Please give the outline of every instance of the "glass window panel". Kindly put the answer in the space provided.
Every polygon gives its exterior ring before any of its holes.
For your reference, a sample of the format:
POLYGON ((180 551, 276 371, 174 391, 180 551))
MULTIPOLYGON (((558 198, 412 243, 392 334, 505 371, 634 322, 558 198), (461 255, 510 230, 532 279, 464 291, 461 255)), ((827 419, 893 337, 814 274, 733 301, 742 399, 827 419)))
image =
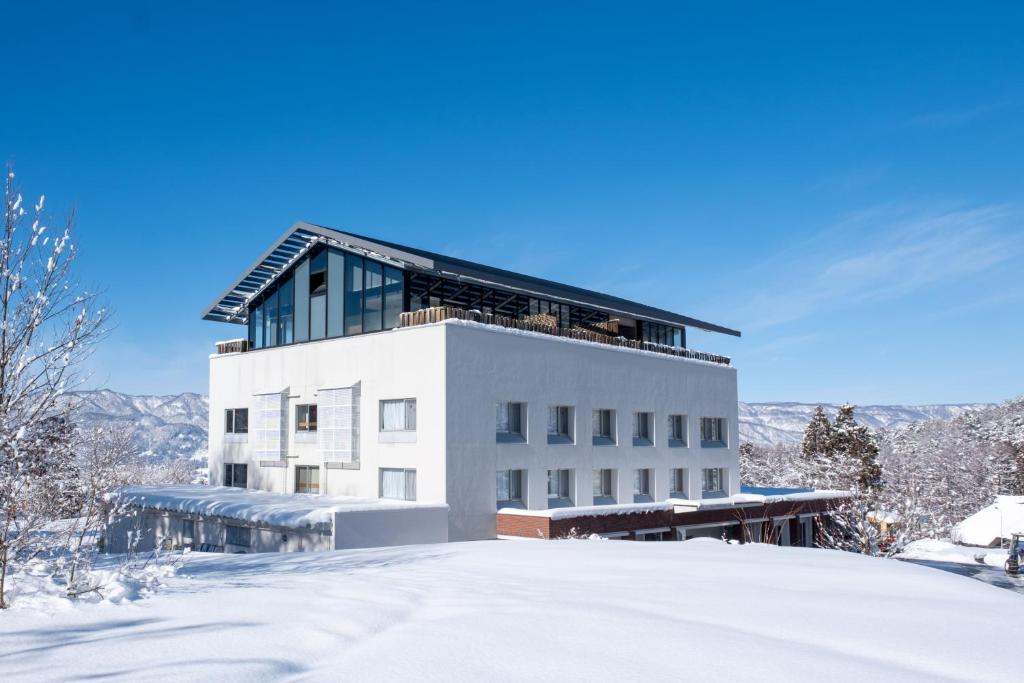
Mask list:
POLYGON ((254 308, 252 314, 253 336, 253 342, 254 348, 263 348, 264 344, 264 307, 262 302, 254 308))
POLYGON ((345 254, 344 305, 345 335, 359 334, 363 331, 362 322, 363 294, 363 258, 349 254, 345 254))
POLYGON ((326 293, 327 279, 327 251, 322 249, 312 256, 310 263, 310 293, 316 295, 326 293))
POLYGON ((297 343, 309 340, 309 273, 310 263, 308 259, 304 259, 296 268, 294 284, 295 292, 295 310, 294 339, 297 343))
POLYGON ((327 336, 332 337, 342 336, 344 332, 343 322, 344 302, 343 286, 344 282, 344 264, 345 256, 343 252, 331 249, 328 253, 327 282, 327 336))
POLYGON ((278 344, 289 344, 293 342, 294 300, 294 285, 292 277, 290 275, 280 283, 278 296, 279 300, 279 323, 278 344))
POLYGON ((323 295, 319 295, 310 297, 310 340, 317 340, 325 338, 326 334, 326 319, 327 297, 323 295))
POLYGON ((511 470, 509 474, 509 500, 522 500, 522 470, 511 470))
POLYGON ((265 346, 270 347, 277 345, 278 307, 278 299, 276 290, 267 297, 265 305, 265 323, 264 327, 265 333, 265 346))
POLYGON ((382 325, 383 301, 383 269, 382 264, 371 260, 364 260, 365 274, 365 286, 363 331, 367 332, 380 330, 382 325))
POLYGON ((388 267, 384 271, 384 306, 383 325, 384 329, 392 329, 399 326, 399 316, 403 309, 403 288, 404 282, 402 270, 388 267))

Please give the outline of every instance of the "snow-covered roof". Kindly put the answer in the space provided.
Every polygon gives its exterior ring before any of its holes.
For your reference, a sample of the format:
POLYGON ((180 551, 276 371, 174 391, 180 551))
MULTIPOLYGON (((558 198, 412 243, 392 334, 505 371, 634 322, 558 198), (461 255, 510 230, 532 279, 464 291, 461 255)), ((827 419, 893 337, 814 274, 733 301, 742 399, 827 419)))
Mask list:
POLYGON ((965 545, 990 546, 998 544, 1001 539, 1009 538, 1012 533, 1024 533, 1024 496, 997 496, 995 502, 963 520, 953 527, 950 535, 953 542, 965 545))
POLYGON ((395 509, 422 508, 448 508, 442 504, 430 504, 405 501, 350 497, 334 497, 306 494, 281 494, 249 489, 195 485, 171 485, 167 486, 136 486, 122 488, 108 496, 109 501, 143 508, 202 515, 217 516, 254 523, 293 528, 306 528, 329 527, 336 513, 356 513, 395 509))
MULTIPOLYGON (((743 493, 726 497, 696 500, 680 499, 671 498, 665 501, 655 502, 564 507, 538 510, 530 510, 519 508, 500 508, 499 513, 523 516, 544 517, 555 520, 591 516, 601 516, 653 512, 675 511, 677 507, 684 508, 688 511, 717 509, 783 502, 800 502, 848 497, 850 493, 842 491, 795 489, 762 489, 776 492, 771 494, 753 493, 743 493)), ((744 487, 745 491, 761 490, 744 487)))

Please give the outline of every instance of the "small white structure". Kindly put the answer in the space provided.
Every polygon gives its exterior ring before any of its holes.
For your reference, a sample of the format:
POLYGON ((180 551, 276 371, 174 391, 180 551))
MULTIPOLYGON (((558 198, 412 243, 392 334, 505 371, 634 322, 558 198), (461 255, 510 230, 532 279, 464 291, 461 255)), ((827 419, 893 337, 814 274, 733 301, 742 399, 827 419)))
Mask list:
POLYGON ((108 498, 114 512, 105 532, 104 545, 106 552, 146 551, 159 547, 235 553, 309 551, 446 542, 448 513, 446 505, 333 496, 287 495, 238 488, 184 485, 159 487, 145 486, 124 488, 108 498))
POLYGON ((951 540, 956 544, 989 547, 997 547, 1008 541, 1013 533, 1024 533, 1024 496, 1001 495, 996 497, 995 503, 989 505, 955 525, 951 532, 951 540))

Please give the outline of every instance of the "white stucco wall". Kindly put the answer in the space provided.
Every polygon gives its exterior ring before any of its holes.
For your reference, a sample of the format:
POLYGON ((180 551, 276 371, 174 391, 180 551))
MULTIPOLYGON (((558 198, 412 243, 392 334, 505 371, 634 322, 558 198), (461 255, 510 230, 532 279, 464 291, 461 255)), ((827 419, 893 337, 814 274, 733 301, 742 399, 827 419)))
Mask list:
POLYGON ((224 462, 248 463, 249 487, 285 493, 295 492, 295 465, 319 465, 322 494, 378 497, 378 468, 416 468, 418 501, 445 503, 444 457, 445 431, 444 408, 444 337, 442 328, 427 327, 398 330, 210 357, 210 484, 222 484, 224 462), (317 402, 317 389, 349 386, 361 381, 360 440, 360 470, 327 469, 320 459, 315 434, 295 433, 295 405, 317 402), (285 389, 288 394, 289 441, 287 467, 261 467, 252 454, 253 397, 256 393, 285 389), (379 404, 380 399, 417 398, 417 428, 414 442, 383 443, 378 437, 379 404), (244 438, 224 433, 224 411, 228 408, 250 408, 250 433, 244 438))
POLYGON ((729 493, 739 493, 736 369, 655 354, 639 354, 608 347, 572 343, 551 337, 521 335, 486 326, 446 325, 447 445, 449 503, 466 525, 452 535, 476 539, 494 534, 493 512, 496 508, 495 471, 502 469, 525 469, 524 504, 531 509, 547 508, 547 469, 572 469, 573 502, 577 505, 592 505, 592 472, 596 469, 616 469, 616 503, 633 503, 633 469, 653 469, 652 496, 656 501, 669 498, 670 468, 687 468, 690 499, 701 497, 701 469, 709 466, 729 468, 729 493), (527 439, 525 443, 495 443, 495 404, 504 400, 527 403, 527 439), (547 444, 548 407, 556 405, 574 406, 575 444, 547 444), (726 448, 700 448, 700 417, 726 417, 730 439, 726 448), (595 446, 592 442, 592 410, 615 409, 617 444, 595 446), (654 412, 654 446, 632 446, 632 412, 654 412), (671 414, 687 415, 688 448, 668 447, 667 418, 671 414))
POLYGON ((442 324, 210 357, 210 483, 221 484, 224 461, 249 464, 249 487, 281 492, 294 492, 295 465, 319 465, 323 494, 377 497, 379 467, 413 468, 417 470, 417 501, 449 504, 447 539, 454 541, 495 537, 495 472, 500 469, 525 469, 524 502, 531 509, 547 508, 547 469, 573 469, 573 499, 576 505, 592 504, 592 470, 607 468, 617 471, 616 502, 632 503, 634 468, 653 469, 652 496, 657 501, 668 497, 671 467, 688 468, 689 498, 700 498, 702 467, 729 468, 729 493, 739 492, 736 372, 734 368, 595 345, 573 343, 553 337, 519 335, 500 328, 476 325, 442 324), (295 404, 316 403, 317 389, 361 384, 360 470, 325 469, 314 439, 294 434, 295 404), (252 407, 254 394, 282 389, 289 391, 288 467, 263 467, 253 458, 249 441, 224 433, 224 409, 252 407), (414 442, 382 442, 378 434, 379 400, 414 397, 417 401, 417 429, 414 442), (495 404, 501 400, 527 403, 527 442, 522 444, 497 444, 495 437, 495 404), (574 406, 575 444, 547 444, 547 408, 553 405, 574 406), (591 445, 593 408, 615 409, 617 445, 591 445), (728 425, 728 448, 700 448, 700 417, 725 417, 728 425), (632 412, 654 412, 654 446, 632 446, 632 412), (668 414, 687 415, 688 448, 668 447, 668 414))

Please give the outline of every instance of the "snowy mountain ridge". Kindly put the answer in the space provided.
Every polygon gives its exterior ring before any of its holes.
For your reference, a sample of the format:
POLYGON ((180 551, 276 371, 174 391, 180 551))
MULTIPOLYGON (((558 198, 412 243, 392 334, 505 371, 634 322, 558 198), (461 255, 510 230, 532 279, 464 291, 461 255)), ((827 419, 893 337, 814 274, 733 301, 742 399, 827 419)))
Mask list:
MULTIPOLYGON (((739 406, 740 440, 763 445, 798 443, 802 441, 804 429, 818 404, 789 402, 769 403, 745 403, 741 402, 739 406)), ((855 416, 858 422, 866 425, 873 430, 898 428, 917 422, 940 419, 949 419, 968 412, 990 407, 995 404, 973 404, 891 405, 878 405, 856 406, 855 416)), ((831 418, 835 417, 840 404, 821 403, 822 407, 831 418)))
MULTIPOLYGON (((115 424, 131 424, 136 432, 140 448, 145 452, 160 457, 192 457, 207 450, 209 397, 194 393, 171 395, 131 395, 105 389, 75 392, 70 398, 78 404, 78 424, 85 427, 115 424)), ((794 443, 801 441, 804 429, 817 404, 792 402, 754 403, 739 404, 740 440, 762 445, 794 443)), ((969 411, 988 407, 993 404, 938 404, 934 405, 884 405, 858 406, 856 413, 857 420, 873 429, 901 427, 919 421, 951 418, 969 411)), ((838 409, 838 404, 821 404, 833 418, 838 409)))
POLYGON ((66 398, 76 406, 76 424, 81 428, 121 425, 130 425, 139 447, 144 454, 162 458, 188 458, 205 457, 207 449, 208 416, 209 406, 208 397, 194 393, 161 396, 147 395, 131 395, 105 389, 73 392, 66 398))

